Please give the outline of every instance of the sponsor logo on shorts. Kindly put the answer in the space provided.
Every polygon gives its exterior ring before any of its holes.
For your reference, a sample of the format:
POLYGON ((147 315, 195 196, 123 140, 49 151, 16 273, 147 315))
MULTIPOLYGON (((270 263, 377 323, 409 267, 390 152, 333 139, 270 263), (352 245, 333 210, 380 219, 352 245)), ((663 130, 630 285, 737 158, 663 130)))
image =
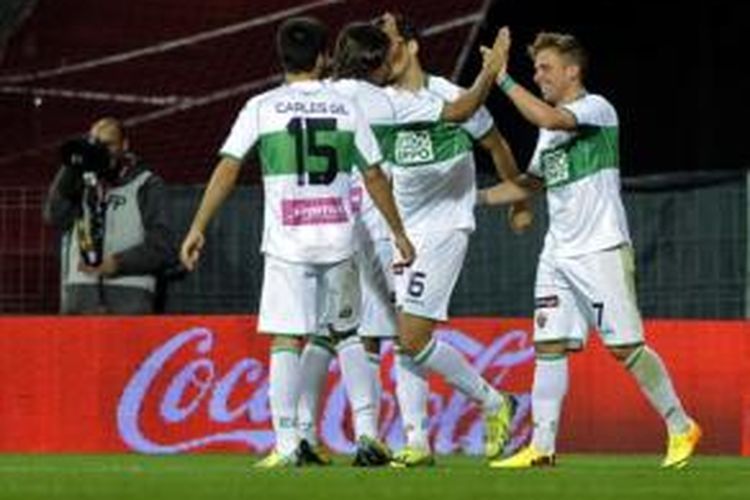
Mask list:
POLYGON ((289 226, 332 224, 344 223, 348 221, 348 215, 341 197, 327 197, 325 198, 316 198, 300 199, 282 200, 282 225, 289 226))
POLYGON ((339 319, 347 319, 352 317, 353 315, 353 308, 351 307, 345 307, 340 310, 339 315, 339 319))

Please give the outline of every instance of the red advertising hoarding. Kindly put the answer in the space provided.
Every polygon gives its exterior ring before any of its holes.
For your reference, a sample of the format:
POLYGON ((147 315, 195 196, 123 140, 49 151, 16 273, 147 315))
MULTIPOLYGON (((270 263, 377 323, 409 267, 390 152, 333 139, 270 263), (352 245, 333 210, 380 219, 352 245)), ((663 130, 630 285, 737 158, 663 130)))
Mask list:
MULTIPOLYGON (((267 339, 255 333, 255 316, 169 316, 138 318, 80 318, 36 317, 0 318, 0 452, 117 452, 168 453, 230 451, 261 453, 273 446, 267 395, 267 339)), ((662 354, 689 411, 702 423, 706 436, 701 450, 714 453, 750 453, 750 323, 741 321, 648 321, 649 342, 662 354)), ((608 451, 659 452, 663 450, 664 429, 658 416, 650 408, 624 370, 610 357, 595 340, 586 351, 571 358, 571 385, 560 437, 560 451, 608 451)), ((517 394, 521 409, 514 423, 514 445, 519 445, 529 436, 529 393, 533 370, 533 352, 528 319, 461 318, 448 323, 437 333, 464 353, 495 386, 517 394)), ((437 452, 481 452, 482 422, 476 406, 436 378, 431 381, 430 430, 437 452)), ((333 451, 346 452, 353 449, 349 413, 337 365, 333 362, 320 418, 322 439, 333 451)), ((404 441, 395 400, 392 348, 386 347, 382 371, 384 389, 380 433, 394 448, 404 441)))

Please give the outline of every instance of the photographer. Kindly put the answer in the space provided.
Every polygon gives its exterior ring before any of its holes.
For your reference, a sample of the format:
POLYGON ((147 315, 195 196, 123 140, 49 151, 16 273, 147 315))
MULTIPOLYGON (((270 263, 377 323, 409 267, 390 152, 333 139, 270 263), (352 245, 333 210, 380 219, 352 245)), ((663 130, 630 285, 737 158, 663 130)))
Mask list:
POLYGON ((154 312, 158 274, 173 263, 176 255, 165 209, 166 192, 163 181, 129 150, 124 128, 117 119, 103 118, 94 123, 87 137, 70 141, 61 147, 62 165, 50 187, 44 210, 45 220, 63 232, 61 265, 62 269, 61 312, 65 314, 146 314, 154 312))

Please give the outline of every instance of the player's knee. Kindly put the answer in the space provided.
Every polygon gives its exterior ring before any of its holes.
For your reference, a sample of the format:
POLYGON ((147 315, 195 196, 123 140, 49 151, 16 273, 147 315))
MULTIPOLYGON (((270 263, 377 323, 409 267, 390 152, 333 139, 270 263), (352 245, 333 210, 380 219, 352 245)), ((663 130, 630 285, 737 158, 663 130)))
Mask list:
POLYGON ((402 352, 409 356, 414 357, 421 353, 427 345, 429 343, 430 337, 417 334, 413 332, 404 332, 399 335, 399 345, 402 352))
POLYGON ((376 354, 380 354, 380 339, 376 338, 368 337, 361 337, 362 343, 365 349, 368 353, 376 354))
POLYGON ((567 349, 565 341, 551 341, 547 342, 535 342, 535 351, 537 356, 562 355, 566 354, 567 349))
POLYGON ((610 353, 617 361, 621 363, 626 364, 628 361, 636 352, 644 347, 644 343, 633 344, 620 346, 607 346, 607 348, 610 353))
POLYGON ((301 348, 302 340, 301 338, 287 335, 275 335, 272 340, 271 345, 271 349, 291 349, 299 351, 301 348))

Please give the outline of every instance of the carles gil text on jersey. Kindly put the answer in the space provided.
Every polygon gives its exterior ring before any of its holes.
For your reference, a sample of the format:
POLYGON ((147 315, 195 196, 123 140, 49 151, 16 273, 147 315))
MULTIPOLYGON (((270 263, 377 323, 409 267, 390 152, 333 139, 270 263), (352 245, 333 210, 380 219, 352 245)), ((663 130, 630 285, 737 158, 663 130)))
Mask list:
POLYGON ((305 102, 293 101, 284 101, 275 103, 275 112, 280 113, 309 114, 324 114, 348 116, 349 112, 345 104, 336 102, 314 101, 305 102))

